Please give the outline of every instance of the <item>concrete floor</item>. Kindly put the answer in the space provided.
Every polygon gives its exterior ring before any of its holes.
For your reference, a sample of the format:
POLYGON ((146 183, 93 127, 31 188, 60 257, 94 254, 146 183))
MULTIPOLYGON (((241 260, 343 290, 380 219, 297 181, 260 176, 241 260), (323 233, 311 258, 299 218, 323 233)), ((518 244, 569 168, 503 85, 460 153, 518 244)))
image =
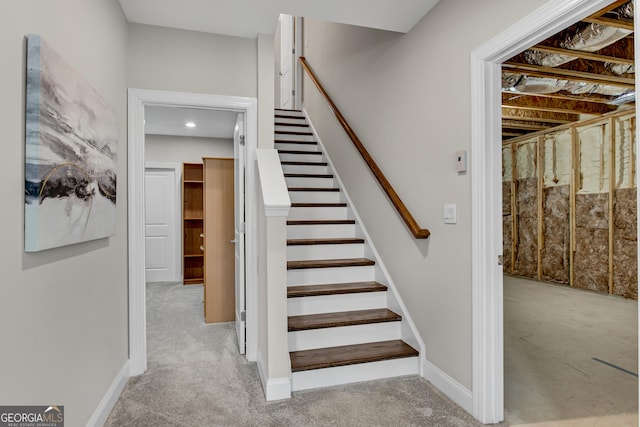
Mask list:
POLYGON ((538 427, 555 426, 638 426, 638 324, 637 301, 523 279, 505 276, 504 285, 505 410, 505 421, 512 426, 534 425, 538 427), (619 367, 618 369, 598 361, 594 358, 619 367))

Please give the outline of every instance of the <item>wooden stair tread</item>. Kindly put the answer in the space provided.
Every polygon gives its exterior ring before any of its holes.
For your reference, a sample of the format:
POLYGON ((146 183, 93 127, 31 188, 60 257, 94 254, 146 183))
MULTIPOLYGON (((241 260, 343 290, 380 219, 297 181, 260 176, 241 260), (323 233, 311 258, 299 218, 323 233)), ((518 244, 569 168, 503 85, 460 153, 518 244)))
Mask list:
POLYGON ((292 161, 281 161, 281 165, 298 166, 328 166, 328 163, 324 162, 312 162, 292 161))
POLYGON ((306 120, 304 116, 295 115, 283 113, 276 113, 274 116, 274 118, 286 119, 292 119, 303 120, 306 124, 306 120))
POLYGON ((290 270, 302 269, 323 268, 368 266, 375 265, 375 261, 365 258, 347 258, 345 259, 334 259, 310 260, 288 261, 287 264, 287 269, 290 270))
POLYGON ((304 131, 300 131, 280 130, 274 130, 275 134, 288 135, 294 135, 309 136, 313 136, 312 132, 304 131))
MULTIPOLYGON (((305 123, 289 123, 279 122, 275 122, 275 126, 280 126, 299 127, 309 127, 309 124, 305 123)), ((280 116, 275 116, 278 117, 280 116)))
POLYGON ((287 239, 287 245, 290 246, 315 245, 341 244, 362 244, 366 241, 361 238, 318 238, 314 239, 287 239))
POLYGON ((362 310, 342 312, 292 316, 288 317, 288 332, 297 331, 358 325, 399 321, 403 318, 396 313, 386 308, 376 309, 362 310))
POLYGON ((329 188, 307 187, 289 187, 287 191, 300 192, 338 192, 341 190, 338 188, 329 188))
POLYGON ((387 291, 387 286, 374 281, 368 281, 364 282, 338 283, 313 285, 291 286, 287 288, 287 297, 290 298, 306 297, 332 295, 375 292, 382 292, 387 291))
POLYGON ((291 207, 346 207, 348 203, 293 203, 292 202, 291 207))
POLYGON ((395 359, 413 357, 417 356, 419 352, 408 344, 401 340, 388 341, 344 346, 290 352, 291 368, 293 372, 342 366, 363 363, 395 359))
POLYGON ((287 220, 287 225, 294 225, 292 226, 299 225, 351 225, 355 224, 355 220, 351 219, 345 220, 287 220))
POLYGON ((293 154, 312 155, 322 155, 322 152, 316 151, 308 151, 288 150, 279 150, 277 151, 281 154, 293 154))
POLYGON ((290 140, 274 140, 275 143, 297 144, 302 145, 317 145, 317 142, 315 141, 308 141, 290 140))
POLYGON ((302 110, 296 109, 288 109, 278 108, 274 108, 275 111, 291 112, 295 112, 300 113, 302 112, 302 110))
POLYGON ((285 178, 322 178, 327 179, 332 178, 335 176, 331 174, 319 174, 297 173, 286 173, 284 174, 285 178))

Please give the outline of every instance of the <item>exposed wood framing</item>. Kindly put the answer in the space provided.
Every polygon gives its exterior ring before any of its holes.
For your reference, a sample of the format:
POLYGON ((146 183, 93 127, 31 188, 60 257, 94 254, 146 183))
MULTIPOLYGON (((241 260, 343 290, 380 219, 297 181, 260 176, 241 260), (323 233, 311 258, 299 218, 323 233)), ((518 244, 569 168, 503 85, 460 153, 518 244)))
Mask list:
POLYGON ((577 160, 579 155, 579 151, 577 133, 577 129, 574 127, 571 128, 571 166, 570 189, 570 207, 569 211, 570 221, 570 249, 569 254, 570 258, 569 263, 569 284, 572 288, 575 284, 574 277, 575 254, 576 248, 576 198, 579 170, 579 163, 577 160))
POLYGON ((630 120, 630 135, 631 139, 630 144, 631 144, 630 149, 630 187, 632 188, 636 187, 635 181, 636 169, 636 154, 634 149, 636 140, 635 142, 636 117, 632 117, 630 120))
POLYGON ((603 8, 597 12, 591 15, 590 18, 597 18, 604 15, 625 4, 630 0, 618 0, 616 1, 615 1, 609 5, 603 8))
POLYGON ((545 130, 550 128, 554 125, 536 123, 526 120, 519 121, 517 120, 503 120, 503 128, 515 130, 521 129, 520 130, 536 131, 545 130))
POLYGON ((516 178, 517 168, 516 145, 512 143, 511 145, 512 161, 512 172, 511 191, 512 233, 511 268, 511 273, 515 273, 516 254, 517 249, 518 227, 517 204, 517 185, 516 178))
POLYGON ((602 62, 608 62, 627 65, 634 65, 634 60, 632 59, 616 57, 615 56, 603 55, 590 52, 547 46, 541 45, 535 45, 529 49, 541 52, 556 54, 560 54, 568 56, 602 62))
POLYGON ((537 244, 537 279, 542 280, 542 253, 544 242, 544 227, 543 229, 544 213, 543 186, 544 171, 543 152, 544 149, 543 144, 543 137, 539 135, 536 142, 537 190, 537 209, 538 213, 537 218, 537 231, 538 235, 537 244))
POLYGON ((616 185, 615 184, 615 173, 616 169, 615 164, 616 160, 615 159, 615 141, 616 137, 615 124, 616 118, 609 118, 609 125, 610 129, 609 134, 609 184, 608 213, 609 217, 608 226, 608 281, 608 289, 610 294, 613 294, 614 286, 614 202, 616 185))
POLYGON ((524 64, 511 61, 507 61, 503 63, 503 69, 509 71, 515 71, 519 74, 534 76, 538 77, 568 79, 597 84, 604 84, 621 87, 621 88, 630 89, 634 88, 634 79, 630 78, 579 71, 565 69, 561 68, 547 67, 529 64, 524 64))
POLYGON ((580 120, 580 115, 573 113, 566 113, 550 112, 531 110, 503 107, 502 110, 502 118, 505 120, 526 120, 555 125, 560 125, 580 120))
POLYGON ((507 93, 502 93, 502 105, 506 107, 542 111, 546 112, 584 114, 589 115, 602 115, 616 110, 616 107, 599 103, 585 101, 571 100, 561 100, 545 97, 526 95, 518 95, 507 93))
POLYGON ((584 22, 597 24, 614 27, 630 31, 634 31, 634 22, 627 22, 620 20, 603 16, 595 18, 587 18, 583 19, 584 22))

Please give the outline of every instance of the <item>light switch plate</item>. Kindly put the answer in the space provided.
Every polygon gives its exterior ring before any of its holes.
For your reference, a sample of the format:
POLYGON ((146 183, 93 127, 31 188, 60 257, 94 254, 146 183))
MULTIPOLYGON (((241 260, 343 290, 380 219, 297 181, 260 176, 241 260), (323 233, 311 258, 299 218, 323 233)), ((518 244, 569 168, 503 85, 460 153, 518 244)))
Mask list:
POLYGON ((445 204, 444 207, 443 211, 443 215, 444 223, 447 224, 456 224, 457 222, 457 208, 456 204, 445 204))

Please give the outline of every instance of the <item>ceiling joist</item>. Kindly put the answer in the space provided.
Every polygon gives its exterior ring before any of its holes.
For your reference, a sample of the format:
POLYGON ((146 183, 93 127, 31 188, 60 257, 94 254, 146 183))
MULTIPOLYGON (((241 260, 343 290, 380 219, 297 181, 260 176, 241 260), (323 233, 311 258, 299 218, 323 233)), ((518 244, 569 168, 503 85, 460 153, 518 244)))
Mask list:
POLYGON ((590 115, 600 115, 617 110, 616 106, 594 103, 585 101, 571 100, 561 100, 536 96, 526 95, 503 94, 502 106, 521 109, 536 110, 549 112, 570 113, 574 113, 590 115))
POLYGON ((615 57, 614 56, 602 55, 594 53, 562 48, 541 45, 537 45, 530 48, 532 50, 547 53, 564 55, 584 59, 602 62, 607 62, 625 65, 634 65, 634 60, 632 59, 615 57))
POLYGON ((598 74, 587 72, 563 69, 551 67, 547 67, 536 65, 519 63, 512 61, 507 61, 503 63, 503 69, 521 74, 537 77, 541 77, 574 80, 590 83, 611 85, 627 89, 634 88, 635 84, 634 79, 623 77, 598 74))

